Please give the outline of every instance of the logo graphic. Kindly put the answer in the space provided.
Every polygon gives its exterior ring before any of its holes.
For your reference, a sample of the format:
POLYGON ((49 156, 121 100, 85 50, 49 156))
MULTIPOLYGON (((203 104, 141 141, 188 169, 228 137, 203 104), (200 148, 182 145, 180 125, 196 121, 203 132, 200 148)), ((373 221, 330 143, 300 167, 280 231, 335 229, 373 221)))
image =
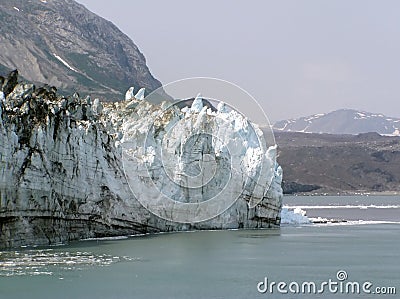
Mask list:
POLYGON ((276 147, 273 133, 267 117, 260 106, 252 96, 234 84, 222 80, 209 78, 190 78, 165 85, 147 96, 136 108, 146 126, 125 125, 124 137, 121 143, 124 169, 128 183, 135 197, 150 212, 166 220, 183 223, 193 223, 205 221, 220 215, 228 209, 240 198, 245 199, 250 207, 255 207, 262 199, 269 188, 274 176, 276 147), (256 120, 264 127, 262 132, 260 128, 249 121, 248 117, 256 120))
POLYGON ((343 281, 347 279, 348 277, 347 272, 343 270, 339 270, 336 275, 338 280, 341 281, 343 281))

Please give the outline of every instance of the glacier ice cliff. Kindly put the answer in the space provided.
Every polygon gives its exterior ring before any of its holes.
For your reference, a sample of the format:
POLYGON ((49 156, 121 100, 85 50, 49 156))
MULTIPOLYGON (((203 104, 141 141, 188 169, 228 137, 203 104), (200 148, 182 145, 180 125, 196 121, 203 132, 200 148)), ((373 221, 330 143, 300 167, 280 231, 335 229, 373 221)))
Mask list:
POLYGON ((264 152, 248 146, 237 153, 228 153, 218 142, 212 141, 207 137, 194 140, 186 151, 182 149, 182 140, 190 137, 184 132, 194 132, 200 137, 202 132, 223 137, 227 128, 219 126, 221 119, 227 119, 234 128, 226 137, 233 142, 231 148, 235 149, 235 139, 239 136, 247 143, 252 144, 247 125, 239 115, 227 112, 223 104, 215 112, 206 106, 202 107, 197 99, 195 109, 168 106, 167 101, 154 106, 143 98, 144 90, 135 98, 131 90, 125 101, 113 103, 101 103, 98 99, 80 98, 78 94, 68 97, 58 96, 55 88, 48 86, 39 87, 26 83, 18 83, 18 75, 16 70, 6 78, 0 77, 0 248, 25 245, 43 245, 60 243, 86 238, 200 229, 267 228, 279 225, 282 202, 282 170, 276 162, 276 147, 272 146, 264 152), (174 221, 164 215, 156 215, 141 201, 148 196, 146 185, 148 180, 155 182, 161 192, 182 203, 206 201, 212 197, 222 182, 231 180, 236 187, 230 194, 238 198, 217 215, 203 221, 174 221), (197 182, 185 181, 182 173, 194 172, 194 178, 200 170, 208 171, 211 178, 214 172, 219 174, 207 188, 201 187, 200 197, 191 193, 190 184, 194 186, 197 182), (143 185, 138 189, 127 173, 124 161, 132 161, 133 157, 137 160, 129 170, 140 171, 141 167, 147 167, 146 173, 135 178, 143 185), (236 170, 228 175, 223 171, 232 157, 242 157, 236 170), (170 143, 163 153, 165 161, 160 161, 157 149, 163 139, 170 143), (124 158, 124 147, 128 143, 132 157, 124 158), (170 177, 185 182, 185 185, 167 183, 170 177), (214 154, 214 166, 210 166, 207 156, 214 154), (255 175, 260 186, 253 182, 255 175), (174 124, 177 130, 169 130, 174 124))

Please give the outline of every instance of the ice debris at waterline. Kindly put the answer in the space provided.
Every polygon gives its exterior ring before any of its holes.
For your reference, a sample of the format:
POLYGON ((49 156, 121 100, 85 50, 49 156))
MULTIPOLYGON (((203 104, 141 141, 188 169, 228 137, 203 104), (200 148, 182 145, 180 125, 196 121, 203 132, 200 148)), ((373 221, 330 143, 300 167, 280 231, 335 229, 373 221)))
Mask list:
MULTIPOLYGON (((80 98, 78 94, 68 97, 57 95, 55 88, 47 86, 36 88, 33 84, 18 83, 18 74, 15 70, 6 78, 0 78, 0 247, 27 245, 52 244, 78 239, 197 229, 262 228, 279 225, 282 200, 282 170, 276 162, 276 147, 272 146, 264 151, 252 146, 253 127, 258 135, 263 133, 238 114, 221 109, 216 112, 209 110, 206 105, 199 111, 200 103, 196 103, 196 109, 181 109, 166 102, 154 106, 143 98, 144 90, 138 93, 139 99, 133 98, 133 88, 127 95, 125 101, 114 103, 103 103, 90 97, 80 98), (182 179, 185 173, 193 172, 195 178, 200 166, 211 173, 215 170, 215 161, 227 167, 231 157, 243 157, 242 173, 232 173, 231 177, 222 174, 212 181, 215 187, 204 188, 203 198, 195 198, 200 201, 212 197, 227 180, 241 184, 243 175, 249 177, 237 200, 222 214, 207 221, 196 223, 181 223, 166 220, 151 213, 137 200, 129 186, 122 161, 124 142, 130 142, 130 153, 144 165, 153 167, 148 176, 141 176, 141 182, 158 185, 163 192, 174 192, 178 201, 192 200, 184 195, 192 190, 184 185, 162 185, 167 181, 164 176, 171 176, 182 179), (180 136, 189 136, 188 131, 201 136, 202 128, 210 135, 221 136, 227 135, 232 143, 244 140, 248 143, 246 152, 229 154, 221 144, 207 138, 201 138, 186 146, 180 136), (151 153, 151 144, 160 145, 172 126, 179 122, 182 132, 174 131, 167 149, 167 168, 157 160, 157 153, 151 153), (271 184, 255 185, 253 178, 272 178, 271 184), (230 125, 218 128, 218 121, 224 118, 230 125), (212 170, 207 168, 209 158, 214 154, 212 170), (151 143, 145 146, 146 137, 152 131, 151 143), (257 202, 256 207, 249 207, 248 202, 257 202), (167 113, 162 114, 166 107, 170 107, 167 113)), ((144 187, 137 196, 145 195, 147 191, 144 187)))
POLYGON ((295 225, 302 224, 311 224, 312 222, 306 215, 306 211, 303 210, 297 207, 293 208, 283 207, 281 211, 281 224, 295 225))
MULTIPOLYGON (((335 219, 331 218, 331 219, 319 217, 307 217, 306 212, 302 207, 298 206, 295 207, 283 206, 281 213, 281 225, 292 225, 315 224, 357 224, 380 223, 386 223, 388 222, 372 221, 373 222, 358 220, 360 221, 348 221, 344 219, 335 219)), ((310 208, 310 206, 302 206, 305 208, 310 208)), ((331 207, 333 206, 328 206, 331 207)))

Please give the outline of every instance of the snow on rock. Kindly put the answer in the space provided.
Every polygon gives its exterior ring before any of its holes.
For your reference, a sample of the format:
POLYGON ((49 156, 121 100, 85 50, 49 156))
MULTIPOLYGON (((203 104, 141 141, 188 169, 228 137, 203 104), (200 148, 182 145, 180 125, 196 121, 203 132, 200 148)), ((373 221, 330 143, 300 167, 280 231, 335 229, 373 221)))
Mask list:
POLYGON ((79 72, 76 69, 71 66, 63 59, 59 56, 57 54, 53 53, 54 57, 56 58, 68 68, 73 71, 75 72, 79 72))
POLYGON ((127 94, 128 101, 113 103, 102 103, 97 99, 91 102, 90 98, 82 99, 77 95, 66 98, 58 96, 51 87, 38 88, 34 86, 15 82, 13 86, 2 91, 4 100, 0 101, 0 220, 3 224, 0 236, 0 247, 27 245, 50 244, 87 238, 199 229, 254 228, 269 227, 279 225, 282 200, 282 169, 276 162, 276 146, 256 143, 261 131, 235 111, 224 113, 208 113, 199 96, 190 110, 185 110, 165 101, 158 106, 133 97, 133 88, 127 94), (219 196, 221 200, 232 200, 232 204, 213 217, 202 222, 190 221, 197 213, 187 215, 180 209, 175 222, 169 220, 168 209, 160 210, 161 215, 149 211, 149 207, 144 208, 142 198, 153 197, 160 200, 164 196, 182 203, 200 203, 219 196), (138 186, 132 183, 132 178, 138 180, 138 186))

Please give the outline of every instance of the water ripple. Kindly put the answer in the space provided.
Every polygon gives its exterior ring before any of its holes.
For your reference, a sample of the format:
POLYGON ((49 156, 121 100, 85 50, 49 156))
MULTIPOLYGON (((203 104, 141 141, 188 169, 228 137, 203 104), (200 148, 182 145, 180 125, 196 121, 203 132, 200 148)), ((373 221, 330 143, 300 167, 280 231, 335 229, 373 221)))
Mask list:
POLYGON ((30 276, 43 275, 53 275, 58 272, 72 270, 82 270, 89 267, 98 266, 109 266, 115 263, 125 261, 135 261, 140 259, 123 256, 125 257, 114 256, 106 254, 96 254, 84 251, 58 251, 51 249, 39 249, 37 250, 9 251, 0 252, 0 276, 22 276, 26 275, 30 276))

